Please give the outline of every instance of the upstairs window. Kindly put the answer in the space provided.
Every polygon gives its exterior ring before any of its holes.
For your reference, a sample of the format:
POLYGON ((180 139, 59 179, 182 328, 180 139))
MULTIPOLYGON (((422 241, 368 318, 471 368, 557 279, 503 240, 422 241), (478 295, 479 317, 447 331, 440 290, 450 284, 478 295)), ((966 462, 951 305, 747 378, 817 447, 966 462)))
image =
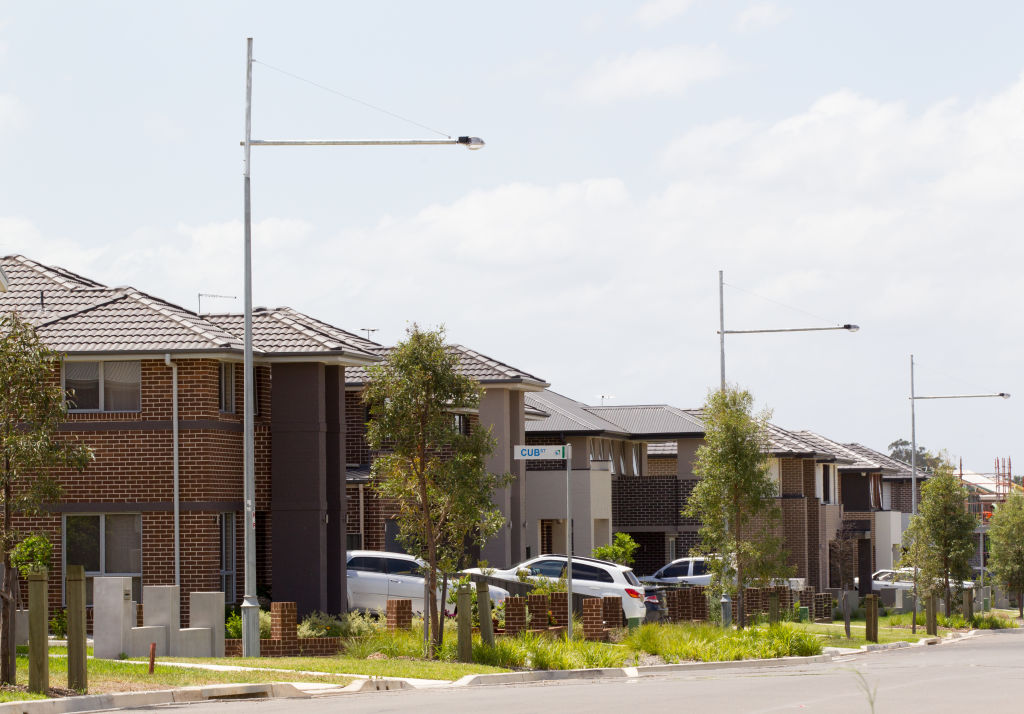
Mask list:
POLYGON ((454 429, 459 435, 468 436, 470 432, 470 420, 468 415, 464 414, 453 414, 453 423, 454 429))
POLYGON ((234 363, 221 362, 219 366, 219 411, 232 414, 235 410, 234 369, 234 363))
POLYGON ((141 363, 137 361, 94 361, 92 362, 64 362, 64 387, 66 391, 69 411, 93 411, 106 412, 141 411, 141 363))

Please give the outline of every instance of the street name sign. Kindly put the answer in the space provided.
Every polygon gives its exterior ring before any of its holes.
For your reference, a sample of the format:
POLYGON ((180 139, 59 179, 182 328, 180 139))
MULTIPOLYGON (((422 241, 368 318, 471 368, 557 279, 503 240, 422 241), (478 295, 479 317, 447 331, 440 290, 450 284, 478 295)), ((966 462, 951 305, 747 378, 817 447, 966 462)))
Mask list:
POLYGON ((555 460, 565 459, 567 456, 567 445, 553 446, 518 445, 514 447, 514 458, 517 460, 536 460, 540 459, 555 460))

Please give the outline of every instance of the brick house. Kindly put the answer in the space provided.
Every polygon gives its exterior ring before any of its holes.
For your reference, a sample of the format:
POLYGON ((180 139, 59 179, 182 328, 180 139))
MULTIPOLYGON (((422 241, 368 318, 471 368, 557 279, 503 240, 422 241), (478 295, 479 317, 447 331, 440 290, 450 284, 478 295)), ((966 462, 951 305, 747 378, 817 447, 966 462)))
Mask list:
MULTIPOLYGON (((62 605, 62 574, 66 563, 85 564, 90 600, 93 575, 129 575, 137 599, 143 585, 181 584, 183 620, 187 621, 189 591, 223 589, 230 603, 242 595, 242 319, 240 315, 200 315, 129 287, 111 288, 64 269, 41 264, 18 255, 0 259, 10 289, 0 295, 0 310, 16 311, 33 325, 44 343, 65 355, 63 368, 52 376, 73 392, 62 433, 94 448, 95 460, 84 473, 56 472, 63 494, 41 517, 16 519, 19 530, 45 532, 54 544, 50 592, 51 607, 62 605)), ((254 310, 257 581, 278 600, 295 600, 301 612, 317 609, 339 611, 345 608, 344 369, 380 361, 364 339, 287 308, 254 310)))
MULTIPOLYGON (((542 413, 526 405, 532 394, 546 388, 548 383, 531 374, 461 345, 449 345, 450 349, 459 357, 459 371, 475 380, 485 389, 478 410, 452 415, 461 429, 490 428, 496 441, 495 449, 486 462, 489 471, 496 474, 511 473, 513 482, 494 494, 494 501, 506 519, 505 528, 484 545, 479 555, 493 567, 506 568, 527 558, 528 544, 524 523, 529 493, 522 462, 513 458, 513 446, 524 443, 526 425, 529 419, 540 417, 542 413)), ((377 497, 370 485, 371 466, 375 455, 366 444, 366 424, 369 418, 368 406, 361 400, 368 376, 364 368, 351 368, 346 371, 346 416, 348 517, 347 524, 347 540, 350 548, 399 551, 395 505, 377 497)), ((384 358, 389 349, 376 344, 374 352, 384 358)))

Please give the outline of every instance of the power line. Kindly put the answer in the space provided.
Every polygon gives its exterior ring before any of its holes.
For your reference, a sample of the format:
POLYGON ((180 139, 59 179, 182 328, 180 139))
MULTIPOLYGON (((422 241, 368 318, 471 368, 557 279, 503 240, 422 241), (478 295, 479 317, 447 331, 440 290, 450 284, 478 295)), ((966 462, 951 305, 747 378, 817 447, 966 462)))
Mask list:
POLYGON ((449 134, 413 120, 342 92, 259 60, 253 59, 254 63, 260 64, 270 69, 297 80, 311 85, 327 92, 331 93, 379 112, 450 139, 453 137, 449 134))
POLYGON ((796 312, 798 312, 828 324, 834 324, 835 320, 830 320, 821 316, 771 298, 759 294, 730 283, 722 283, 731 288, 758 298, 775 304, 796 312))

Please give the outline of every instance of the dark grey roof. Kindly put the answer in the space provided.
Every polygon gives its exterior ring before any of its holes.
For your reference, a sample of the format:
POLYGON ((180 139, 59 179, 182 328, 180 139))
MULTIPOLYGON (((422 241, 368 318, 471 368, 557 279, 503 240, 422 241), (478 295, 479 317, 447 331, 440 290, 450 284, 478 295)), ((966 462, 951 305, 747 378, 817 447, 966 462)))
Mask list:
MULTIPOLYGON (((910 479, 912 475, 912 469, 911 465, 858 443, 847 443, 846 447, 855 452, 861 454, 866 458, 878 462, 884 469, 882 473, 883 479, 892 480, 910 479)), ((920 479, 924 479, 930 476, 930 472, 918 467, 916 476, 920 479)))
POLYGON ((627 432, 616 424, 590 411, 586 404, 549 390, 541 392, 525 394, 525 399, 527 406, 545 411, 550 415, 544 419, 526 422, 525 428, 527 433, 560 433, 582 435, 604 435, 625 438, 629 436, 627 432))
POLYGON ((882 466, 877 462, 819 434, 805 430, 792 432, 803 440, 816 446, 821 451, 823 458, 829 458, 836 463, 840 470, 864 471, 869 470, 879 470, 882 466))
POLYGON ((694 436, 702 436, 704 432, 704 425, 699 419, 680 409, 667 405, 623 405, 619 406, 586 406, 587 411, 615 424, 635 439, 694 436))
MULTIPOLYGON (((482 384, 512 384, 521 385, 528 389, 540 390, 549 386, 547 382, 531 374, 459 344, 452 344, 448 346, 451 352, 459 357, 459 372, 472 378, 482 384)), ((351 386, 362 386, 367 382, 368 374, 366 370, 358 367, 346 368, 346 385, 351 386)), ((377 348, 376 353, 385 358, 392 348, 377 348)))
MULTIPOLYGON (((223 320, 212 320, 179 306, 130 287, 111 288, 62 268, 44 265, 19 255, 0 257, 0 267, 8 277, 8 292, 0 294, 0 311, 16 311, 34 326, 43 342, 55 350, 70 354, 162 353, 170 352, 242 352, 242 316, 222 316, 223 320)), ((256 356, 265 358, 280 354, 330 354, 343 359, 363 362, 377 360, 376 355, 363 349, 361 338, 353 335, 351 340, 332 340, 322 336, 314 325, 324 324, 284 307, 277 317, 254 316, 255 342, 256 356)))

